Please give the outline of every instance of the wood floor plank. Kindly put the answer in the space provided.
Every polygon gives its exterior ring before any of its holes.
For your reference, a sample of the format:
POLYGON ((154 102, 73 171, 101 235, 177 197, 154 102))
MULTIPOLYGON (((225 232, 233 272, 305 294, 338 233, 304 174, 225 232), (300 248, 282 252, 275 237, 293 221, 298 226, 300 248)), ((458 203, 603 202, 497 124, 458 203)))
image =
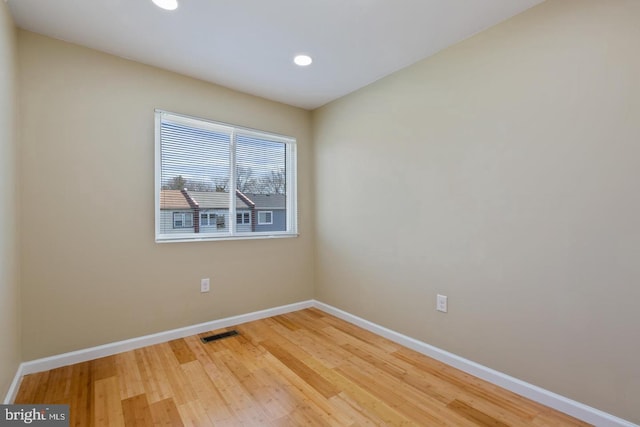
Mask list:
POLYGON ((116 376, 100 379, 94 383, 94 400, 93 404, 95 409, 94 414, 93 425, 98 427, 103 426, 125 426, 121 400, 119 394, 119 385, 116 376))
POLYGON ((265 382, 261 381, 266 377, 257 375, 259 371, 251 371, 245 367, 235 358, 233 353, 225 353, 220 355, 229 369, 234 372, 245 390, 250 394, 253 400, 258 404, 269 420, 274 420, 286 415, 288 411, 281 405, 279 400, 274 398, 272 391, 265 382))
POLYGON ((196 360, 196 357, 191 350, 187 344, 184 339, 179 339, 168 342, 176 358, 179 362, 181 364, 187 363, 196 360))
POLYGON ((445 406, 454 401, 461 399, 473 404, 472 409, 476 411, 492 413, 497 417, 499 422, 503 422, 509 425, 519 425, 523 423, 530 422, 532 418, 529 414, 518 411, 514 413, 510 411, 511 405, 496 406, 491 400, 476 399, 470 398, 464 389, 431 374, 417 369, 411 364, 405 363, 398 359, 380 358, 375 354, 346 343, 343 348, 347 349, 359 359, 376 368, 382 377, 389 375, 393 380, 388 377, 386 382, 392 383, 394 379, 400 381, 399 387, 403 388, 408 385, 430 399, 435 400, 445 406))
POLYGON ((232 353, 238 356, 237 358, 243 361, 243 366, 250 371, 255 371, 262 368, 263 357, 265 352, 264 348, 253 343, 244 336, 242 328, 237 328, 239 335, 233 337, 233 339, 227 339, 223 340, 219 343, 232 353))
POLYGON ((44 401, 51 404, 62 404, 69 400, 71 384, 72 366, 67 366, 50 370, 49 385, 44 396, 44 401))
POLYGON ((336 370, 355 383, 370 390, 373 395, 386 402, 393 408, 411 419, 419 425, 455 425, 472 427, 474 424, 453 413, 444 413, 445 406, 438 402, 423 395, 421 400, 410 388, 398 387, 398 383, 391 382, 383 376, 367 370, 355 364, 346 363, 336 370))
POLYGON ((375 414, 385 424, 397 426, 407 426, 416 424, 412 420, 403 414, 397 411, 385 401, 378 398, 366 387, 362 387, 349 379, 336 370, 327 368, 322 364, 312 359, 306 361, 307 363, 337 386, 359 405, 375 414))
POLYGON ((206 412, 199 401, 192 401, 178 406, 177 408, 184 426, 187 427, 200 427, 213 425, 206 412))
POLYGON ((199 400, 191 385, 186 379, 181 369, 181 366, 171 348, 167 343, 164 343, 153 346, 164 372, 164 379, 167 383, 171 394, 177 405, 199 400))
POLYGON ((265 424, 269 421, 269 417, 258 402, 254 399, 250 392, 246 390, 240 380, 236 375, 227 365, 225 362, 234 356, 226 350, 222 351, 214 351, 209 353, 211 362, 204 366, 205 371, 213 380, 220 394, 226 402, 235 415, 236 419, 240 420, 245 423, 256 425, 265 424))
POLYGON ((153 424, 155 426, 163 426, 180 427, 184 426, 179 412, 173 399, 169 398, 154 403, 149 406, 153 424))
POLYGON ((576 419, 570 416, 553 410, 549 408, 545 408, 540 412, 539 412, 533 420, 532 425, 540 427, 582 427, 589 426, 589 424, 576 419))
POLYGON ((502 427, 509 427, 510 424, 506 424, 482 412, 477 410, 463 402, 458 400, 454 400, 447 405, 447 408, 451 409, 462 416, 478 424, 483 426, 502 427))
POLYGON ((145 426, 153 427, 153 419, 146 395, 142 394, 125 399, 121 401, 124 421, 126 426, 147 427, 145 426))
POLYGON ((307 365, 302 361, 294 357, 283 348, 268 341, 262 341, 261 345, 297 375, 306 381, 309 385, 315 389, 326 398, 329 398, 339 393, 340 390, 307 365))
POLYGON ((251 322, 240 325, 237 329, 241 329, 244 336, 255 345, 258 345, 260 341, 266 339, 271 336, 273 332, 266 318, 262 321, 256 322, 251 322))
POLYGON ((117 375, 116 362, 116 358, 117 357, 113 356, 106 357, 95 359, 89 362, 91 365, 92 376, 96 382, 97 381, 103 379, 112 377, 117 375))
POLYGON ((297 426, 303 426, 322 427, 331 426, 331 424, 323 418, 316 415, 312 412, 310 407, 306 405, 301 405, 292 411, 289 415, 289 417, 293 422, 297 426))
POLYGON ((328 400, 302 378, 292 371, 270 353, 265 357, 279 363, 272 363, 271 366, 275 373, 285 379, 284 384, 285 388, 289 394, 296 403, 296 407, 294 411, 300 411, 313 413, 318 418, 330 423, 332 425, 345 425, 349 419, 343 414, 336 412, 328 400))
POLYGON ((69 398, 61 403, 69 404, 70 420, 69 425, 79 427, 91 425, 91 421, 93 418, 93 394, 91 366, 89 362, 75 364, 72 367, 72 374, 69 398))
POLYGON ((326 323, 319 318, 307 315, 306 311, 299 311, 287 313, 282 315, 283 318, 288 320, 291 323, 299 326, 294 330, 302 329, 314 332, 319 330, 326 326, 326 323))
POLYGON ((203 345, 198 335, 187 337, 183 339, 187 345, 194 355, 197 361, 204 365, 211 362, 207 352, 206 346, 203 345))
POLYGON ((383 420, 378 417, 370 411, 364 408, 352 399, 348 394, 341 392, 341 393, 329 399, 330 401, 337 410, 344 413, 351 421, 353 425, 364 426, 374 426, 383 424, 383 420))
POLYGON ((529 401, 527 405, 524 405, 524 399, 516 395, 463 372, 449 367, 442 363, 407 349, 400 349, 392 355, 415 366, 422 371, 426 372, 448 384, 454 385, 465 394, 469 396, 473 399, 490 402, 494 404, 498 407, 503 408, 523 419, 532 419, 537 413, 537 409, 534 403, 529 401))
POLYGON ((331 326, 363 342, 365 342, 378 347, 387 352, 393 352, 404 347, 380 336, 337 318, 324 313, 323 320, 329 326, 331 326))
POLYGON ((294 331, 290 331, 277 324, 273 326, 274 331, 286 340, 294 344, 297 348, 290 351, 295 355, 295 350, 300 350, 311 355, 323 363, 327 366, 332 368, 340 365, 344 359, 350 356, 337 346, 323 342, 316 336, 310 336, 305 334, 303 330, 294 331))
POLYGON ((135 355, 135 352, 126 352, 115 355, 116 370, 119 381, 121 398, 125 399, 145 393, 145 388, 135 355))
POLYGON ((275 421, 283 418, 294 410, 298 402, 298 398, 297 393, 291 394, 283 378, 271 369, 266 367, 253 373, 257 381, 262 384, 262 392, 261 401, 263 405, 272 416, 275 421), (267 401, 265 404, 265 398, 267 401))
POLYGON ((276 322, 280 324, 286 328, 292 331, 296 331, 302 327, 297 323, 291 321, 287 316, 288 315, 280 315, 282 316, 277 316, 273 318, 272 318, 274 322, 276 322))
POLYGON ((37 402, 44 402, 44 396, 48 388, 48 382, 51 371, 46 371, 44 372, 25 375, 16 396, 15 403, 19 404, 37 402))
POLYGON ((182 396, 173 396, 170 383, 167 378, 165 368, 155 346, 149 346, 135 351, 137 365, 144 385, 148 401, 152 403, 169 398, 179 398, 182 396))
POLYGON ((298 427, 298 423, 297 425, 289 416, 285 416, 271 422, 269 426, 276 427, 298 427))
POLYGON ((204 344, 199 338, 232 328, 191 336, 90 361, 25 376, 17 394, 16 403, 61 403, 70 405, 70 426, 137 426, 149 425, 172 426, 366 426, 370 425, 413 426, 527 426, 584 427, 588 424, 505 390, 316 309, 308 309, 246 323, 235 327, 239 335, 204 344))
POLYGON ((227 403, 217 389, 214 383, 198 360, 183 364, 182 367, 185 377, 191 384, 202 406, 210 420, 217 425, 232 425, 235 418, 235 414, 230 409, 227 403))

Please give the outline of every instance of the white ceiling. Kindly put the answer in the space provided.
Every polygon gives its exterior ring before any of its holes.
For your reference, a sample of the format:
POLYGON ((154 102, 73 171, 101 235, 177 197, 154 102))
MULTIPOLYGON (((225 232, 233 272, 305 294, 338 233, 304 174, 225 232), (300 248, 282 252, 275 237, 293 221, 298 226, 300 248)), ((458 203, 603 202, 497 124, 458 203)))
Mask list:
POLYGON ((179 8, 172 12, 159 9, 149 0, 9 0, 9 6, 17 25, 21 28, 96 49, 273 100, 308 109, 316 108, 422 59, 539 3, 544 0, 180 0, 179 8), (311 67, 301 68, 292 64, 292 57, 299 53, 307 53, 315 59, 311 67))

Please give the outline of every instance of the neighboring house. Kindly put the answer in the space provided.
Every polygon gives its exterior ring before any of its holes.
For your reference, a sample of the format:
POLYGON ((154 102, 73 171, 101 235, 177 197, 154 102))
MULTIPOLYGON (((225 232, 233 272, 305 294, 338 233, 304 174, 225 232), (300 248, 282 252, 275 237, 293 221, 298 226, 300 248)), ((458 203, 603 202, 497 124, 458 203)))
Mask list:
POLYGON ((256 221, 254 209, 255 205, 245 194, 238 190, 236 190, 237 201, 236 202, 236 230, 239 232, 250 232, 255 231, 256 221))
POLYGON ((161 208, 160 217, 160 228, 163 233, 194 233, 194 210, 190 204, 184 194, 184 190, 162 190, 160 194, 160 204, 161 208))
POLYGON ((258 232, 273 231, 286 231, 287 222, 286 219, 286 196, 282 194, 246 194, 246 196, 254 205, 254 212, 253 219, 255 223, 254 231, 258 232))
MULTIPOLYGON (((209 192, 187 191, 188 196, 199 206, 199 228, 201 233, 224 232, 229 232, 229 193, 223 192, 209 192)), ((236 192, 236 230, 239 232, 253 232, 251 218, 251 207, 243 198, 241 192, 236 192)))
MULTIPOLYGON (((223 192, 209 192, 191 191, 185 190, 160 190, 160 225, 162 233, 206 233, 229 232, 229 193, 223 192)), ((236 232, 247 232, 286 231, 286 200, 284 195, 275 194, 271 195, 254 194, 248 195, 236 190, 236 232)))

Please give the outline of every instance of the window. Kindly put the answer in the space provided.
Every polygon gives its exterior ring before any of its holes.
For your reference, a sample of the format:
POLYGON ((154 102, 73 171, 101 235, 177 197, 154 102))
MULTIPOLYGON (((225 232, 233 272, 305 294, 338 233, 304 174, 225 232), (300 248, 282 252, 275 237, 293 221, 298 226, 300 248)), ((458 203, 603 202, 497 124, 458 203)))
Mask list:
POLYGON ((200 218, 200 227, 215 227, 216 230, 220 230, 225 228, 225 218, 224 214, 218 214, 208 212, 210 213, 201 213, 200 218))
POLYGON ((244 212, 242 213, 237 213, 236 216, 236 223, 240 225, 246 224, 250 224, 251 222, 250 217, 250 213, 248 212, 244 212))
MULTIPOLYGON (((225 229, 226 225, 225 214, 220 212, 200 212, 200 220, 199 227, 207 228, 202 232, 213 231, 214 226, 216 231, 225 229)), ((191 195, 195 195, 195 192, 192 192, 191 195)))
POLYGON ((188 213, 174 212, 173 215, 173 228, 189 228, 193 227, 193 217, 192 213, 188 213))
POLYGON ((258 214, 258 225, 269 225, 273 224, 273 212, 271 211, 259 211, 258 214))
POLYGON ((200 226, 208 226, 209 224, 209 214, 201 213, 200 222, 200 226))
POLYGON ((206 120, 156 110, 156 242, 297 236, 296 186, 296 142, 293 138, 206 120), (255 226, 269 223, 269 228, 255 226), (278 213, 274 222, 274 210, 278 213), (236 222, 227 219, 236 217, 236 222))

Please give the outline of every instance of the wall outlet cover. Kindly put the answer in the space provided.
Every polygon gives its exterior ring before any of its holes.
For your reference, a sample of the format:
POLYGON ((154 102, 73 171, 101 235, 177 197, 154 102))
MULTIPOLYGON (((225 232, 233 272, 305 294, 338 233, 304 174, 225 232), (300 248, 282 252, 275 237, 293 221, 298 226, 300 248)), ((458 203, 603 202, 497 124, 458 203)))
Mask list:
POLYGON ((437 297, 436 310, 438 311, 445 312, 445 314, 448 310, 448 300, 447 296, 442 295, 438 294, 437 297))

